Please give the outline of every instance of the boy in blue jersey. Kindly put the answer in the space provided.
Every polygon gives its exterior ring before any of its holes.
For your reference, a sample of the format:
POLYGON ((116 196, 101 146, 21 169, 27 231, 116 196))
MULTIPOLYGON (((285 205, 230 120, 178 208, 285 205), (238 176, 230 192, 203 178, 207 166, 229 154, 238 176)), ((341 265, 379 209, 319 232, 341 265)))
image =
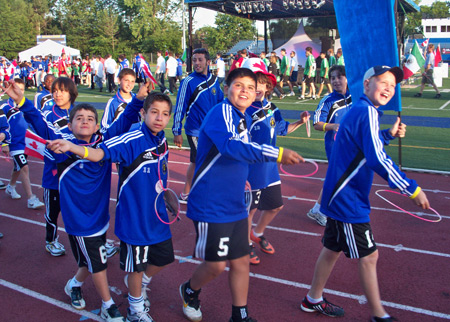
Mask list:
MULTIPOLYGON (((110 294, 106 271, 107 266, 106 235, 109 225, 109 207, 111 176, 111 162, 89 162, 85 153, 82 159, 75 155, 54 154, 58 167, 61 211, 74 256, 78 264, 78 269, 76 275, 68 281, 64 289, 66 294, 70 297, 72 306, 77 309, 84 309, 86 305, 81 292, 81 287, 88 276, 92 275, 95 287, 102 300, 101 316, 107 321, 124 321, 110 294)), ((9 94, 23 111, 27 119, 33 126, 39 135, 47 139, 67 139, 73 143, 84 146, 84 151, 88 150, 86 146, 96 147, 104 140, 128 130, 143 104, 143 100, 148 92, 148 86, 143 86, 139 92, 121 116, 104 131, 98 131, 98 117, 95 108, 88 104, 80 104, 73 108, 70 113, 68 127, 72 133, 64 134, 46 121, 38 110, 34 108, 31 102, 25 99, 15 83, 10 83, 13 87, 9 94)))
MULTIPOLYGON (((44 205, 32 192, 29 176, 29 168, 27 160, 28 157, 25 153, 25 137, 28 125, 24 118, 23 114, 17 107, 15 103, 12 99, 8 99, 7 102, 0 106, 0 108, 6 116, 10 129, 11 139, 9 144, 2 145, 2 152, 7 156, 11 156, 14 162, 10 182, 6 188, 5 193, 13 199, 20 199, 21 195, 18 194, 15 189, 17 180, 20 178, 28 198, 27 205, 29 209, 37 209, 43 207, 44 205)), ((25 89, 25 85, 22 79, 18 78, 14 80, 24 95, 25 89)))
POLYGON ((168 145, 163 131, 170 119, 172 104, 169 97, 163 93, 154 92, 148 96, 141 111, 143 115, 144 122, 139 129, 108 140, 101 144, 97 149, 85 148, 66 141, 58 140, 51 144, 53 150, 65 152, 69 151, 94 162, 104 161, 111 162, 120 162, 119 175, 118 199, 116 211, 115 233, 121 241, 120 262, 121 269, 129 273, 126 283, 129 288, 129 307, 126 321, 132 322, 139 321, 153 321, 148 313, 148 309, 144 303, 148 301, 145 290, 152 277, 166 266, 174 261, 174 256, 170 228, 160 220, 168 221, 168 216, 162 196, 157 199, 158 214, 155 210, 155 200, 160 192, 167 186, 168 168, 168 145))
POLYGON ((34 104, 35 106, 38 110, 42 110, 46 102, 52 99, 52 95, 51 91, 52 85, 55 80, 55 76, 51 74, 47 74, 44 78, 43 87, 42 91, 36 93, 34 100, 34 104))
POLYGON ((317 261, 311 288, 301 304, 301 309, 306 312, 319 312, 331 317, 344 316, 344 309, 329 302, 322 297, 324 288, 341 251, 349 258, 358 258, 360 280, 372 314, 371 321, 395 321, 386 312, 381 303, 376 270, 378 255, 370 224, 370 210, 369 195, 372 184, 374 171, 386 180, 391 188, 397 188, 417 205, 424 209, 430 208, 427 197, 415 181, 407 178, 385 153, 383 145, 396 137, 404 137, 406 127, 400 125, 400 119, 389 129, 381 131, 386 133, 380 136, 379 123, 378 119, 382 114, 378 107, 387 104, 394 95, 396 84, 400 83, 403 77, 403 72, 399 67, 375 66, 366 71, 364 78, 364 95, 353 105, 351 113, 347 113, 340 125, 332 151, 323 190, 321 210, 328 218, 322 242, 324 246, 317 261))
MULTIPOLYGON (((124 110, 128 103, 130 103, 135 94, 132 91, 135 85, 136 79, 136 75, 133 69, 127 68, 123 68, 120 72, 118 76, 119 80, 119 90, 108 102, 105 108, 103 116, 101 122, 101 127, 104 128, 108 127, 124 110)), ((135 123, 140 122, 140 118, 139 115, 136 119, 135 123)))
POLYGON ((293 151, 268 145, 260 145, 250 142, 247 125, 252 123, 245 111, 256 98, 256 75, 248 68, 238 68, 231 71, 227 79, 225 90, 229 97, 211 109, 204 120, 199 133, 198 150, 195 173, 188 201, 187 216, 193 220, 197 234, 195 256, 203 260, 188 281, 180 285, 179 291, 183 301, 183 314, 191 321, 202 321, 202 314, 198 297, 202 287, 222 273, 228 261, 230 266, 229 281, 232 297, 232 313, 231 322, 256 321, 248 316, 247 301, 249 279, 248 214, 244 196, 244 188, 250 189, 247 181, 250 163, 261 162, 281 162, 285 164, 299 163, 303 158, 293 151))
MULTIPOLYGON (((2 146, 10 143, 10 139, 11 137, 9 131, 9 127, 6 116, 3 111, 4 110, 0 109, 0 143, 2 146)), ((2 181, 0 181, 0 190, 6 189, 7 185, 2 181)))
MULTIPOLYGON (((345 66, 335 65, 330 69, 330 76, 333 92, 325 96, 320 102, 314 114, 314 129, 325 133, 324 138, 326 155, 328 160, 330 159, 332 148, 335 140, 335 136, 339 128, 339 124, 347 112, 351 109, 352 105, 351 95, 348 89, 345 68, 345 66)), ((320 213, 320 202, 322 195, 322 191, 321 191, 317 201, 311 210, 307 214, 308 218, 315 220, 319 225, 324 226, 326 225, 326 216, 320 213)))
MULTIPOLYGON (((263 163, 255 163, 250 165, 248 180, 252 189, 252 202, 250 209, 248 222, 249 226, 250 263, 256 265, 260 263, 260 259, 256 253, 253 242, 260 246, 262 251, 268 254, 275 254, 274 248, 264 235, 265 229, 280 211, 283 207, 283 203, 281 189, 281 183, 277 164, 273 162, 265 162, 263 163), (252 225, 253 218, 257 210, 262 211, 256 226, 253 230, 252 225)), ((277 83, 274 75, 267 72, 265 63, 260 58, 249 58, 243 64, 242 68, 248 68, 256 74, 257 80, 257 84, 256 99, 246 111, 247 114, 251 116, 252 122, 249 129, 251 141, 260 144, 267 144, 275 147, 277 135, 284 136, 294 131, 308 120, 309 116, 308 112, 303 112, 299 120, 291 124, 283 119, 279 110, 275 105, 266 99, 270 94, 277 83)))
POLYGON ((182 131, 182 120, 186 117, 184 128, 185 132, 190 148, 190 163, 187 170, 185 186, 180 196, 180 202, 186 203, 190 190, 196 164, 197 146, 200 128, 206 115, 211 108, 223 100, 224 96, 221 88, 216 76, 209 71, 210 56, 208 51, 203 48, 198 48, 193 51, 192 62, 195 71, 182 80, 177 94, 172 131, 174 136, 174 144, 180 148, 183 142, 182 131))

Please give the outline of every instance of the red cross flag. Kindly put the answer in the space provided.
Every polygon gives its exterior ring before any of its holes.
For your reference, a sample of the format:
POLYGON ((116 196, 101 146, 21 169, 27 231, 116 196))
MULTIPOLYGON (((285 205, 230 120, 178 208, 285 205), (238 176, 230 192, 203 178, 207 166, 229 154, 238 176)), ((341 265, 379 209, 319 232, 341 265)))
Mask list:
POLYGON ((42 138, 29 130, 26 131, 25 142, 25 154, 39 159, 44 160, 44 151, 46 147, 47 141, 42 138))

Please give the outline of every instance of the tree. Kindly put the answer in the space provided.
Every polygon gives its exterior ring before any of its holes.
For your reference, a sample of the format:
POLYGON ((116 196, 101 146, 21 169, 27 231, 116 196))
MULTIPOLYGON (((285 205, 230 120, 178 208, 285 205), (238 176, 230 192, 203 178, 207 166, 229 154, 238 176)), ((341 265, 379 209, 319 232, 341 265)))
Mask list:
POLYGON ((30 18, 33 14, 31 6, 23 0, 0 0, 0 6, 3 10, 0 10, 0 17, 2 24, 2 28, 0 46, 0 55, 3 55, 11 59, 15 58, 19 52, 29 48, 36 44, 36 34, 31 23, 30 18))
POLYGON ((219 13, 216 16, 215 23, 217 31, 216 37, 216 41, 209 40, 215 45, 215 50, 224 51, 231 48, 233 45, 242 40, 248 40, 252 39, 257 36, 257 32, 255 24, 252 20, 239 17, 236 16, 219 13))
MULTIPOLYGON (((427 19, 446 18, 449 16, 450 4, 450 0, 445 3, 436 1, 430 6, 420 6, 420 12, 410 13, 406 15, 405 28, 404 32, 406 36, 411 36, 415 34, 423 34, 422 19, 427 19)), ((414 0, 416 4, 420 4, 420 0, 414 0)))
POLYGON ((301 19, 280 19, 270 23, 269 29, 271 40, 272 40, 273 48, 277 48, 286 42, 294 35, 298 28, 301 19))

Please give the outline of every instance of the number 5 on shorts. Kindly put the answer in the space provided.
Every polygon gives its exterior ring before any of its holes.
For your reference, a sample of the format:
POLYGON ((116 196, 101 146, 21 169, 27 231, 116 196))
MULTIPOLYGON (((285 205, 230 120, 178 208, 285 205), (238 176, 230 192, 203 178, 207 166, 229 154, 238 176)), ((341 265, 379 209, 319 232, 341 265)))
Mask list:
POLYGON ((219 257, 227 256, 228 254, 229 247, 227 246, 229 245, 225 244, 229 242, 229 237, 222 237, 220 240, 219 245, 219 249, 220 249, 217 253, 219 257))

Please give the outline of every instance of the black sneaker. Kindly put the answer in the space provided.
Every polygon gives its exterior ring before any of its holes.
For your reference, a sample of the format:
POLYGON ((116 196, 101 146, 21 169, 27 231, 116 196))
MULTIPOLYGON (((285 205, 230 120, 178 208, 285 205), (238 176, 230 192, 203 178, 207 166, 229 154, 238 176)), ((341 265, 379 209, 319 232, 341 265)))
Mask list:
POLYGON ((422 97, 422 94, 421 93, 417 93, 413 96, 416 97, 422 97))
POLYGON ((70 278, 64 289, 66 294, 71 298, 71 304, 75 309, 80 310, 84 309, 86 304, 85 305, 85 301, 83 298, 81 290, 81 287, 76 287, 70 288, 69 286, 70 282, 70 278))
POLYGON ((324 297, 322 302, 320 302, 316 304, 313 304, 308 301, 306 297, 302 300, 301 306, 301 310, 309 313, 317 311, 318 312, 331 317, 340 317, 344 315, 344 309, 327 301, 324 297))
POLYGON ((441 96, 441 94, 439 93, 437 94, 436 94, 434 98, 439 99, 441 96))
POLYGON ((370 321, 373 322, 389 322, 398 321, 397 319, 391 316, 387 318, 373 317, 372 317, 370 321))
MULTIPOLYGON (((240 321, 245 322, 256 322, 258 321, 250 317, 248 317, 245 319, 240 321)), ((230 322, 234 322, 233 318, 231 317, 229 321, 230 322)))
POLYGON ((108 322, 123 322, 124 320, 123 316, 120 313, 116 304, 112 304, 110 307, 110 308, 107 309, 102 306, 101 311, 101 318, 108 322))
POLYGON ((179 288, 180 295, 183 301, 183 312, 186 318, 189 320, 194 322, 203 320, 202 319, 202 313, 200 309, 200 301, 198 298, 200 291, 195 295, 197 296, 189 297, 186 293, 186 286, 187 282, 182 284, 181 284, 179 288))

